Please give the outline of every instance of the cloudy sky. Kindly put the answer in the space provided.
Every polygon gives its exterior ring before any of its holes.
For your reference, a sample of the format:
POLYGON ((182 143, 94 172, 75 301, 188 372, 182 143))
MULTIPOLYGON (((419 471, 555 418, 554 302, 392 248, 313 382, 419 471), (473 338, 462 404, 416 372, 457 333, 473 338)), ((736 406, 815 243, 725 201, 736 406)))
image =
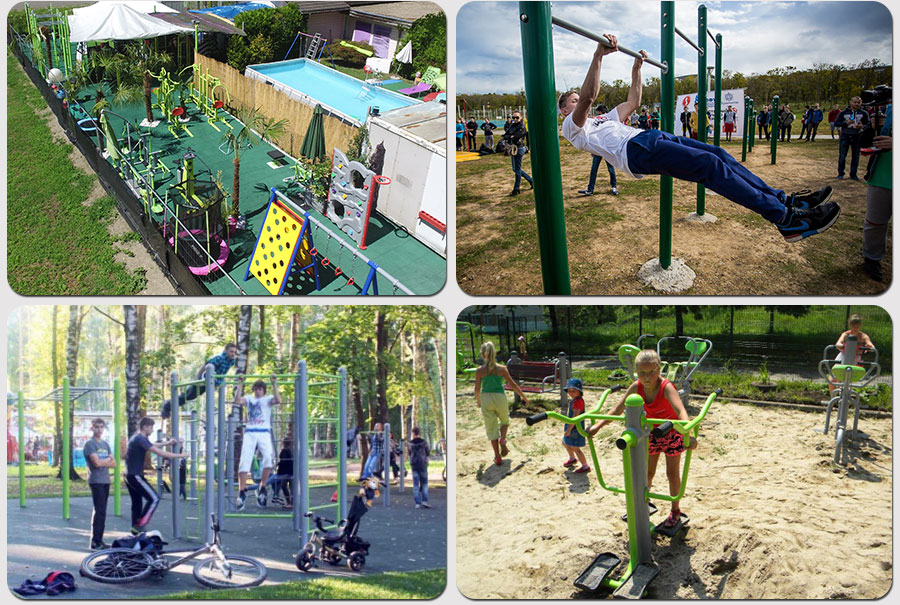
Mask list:
MULTIPOLYGON (((763 2, 707 1, 708 27, 713 34, 723 34, 723 69, 746 74, 764 73, 775 67, 793 66, 799 69, 809 68, 815 63, 840 63, 848 65, 875 58, 886 64, 892 64, 892 17, 888 8, 878 2, 763 2)), ((456 48, 457 88, 459 93, 514 92, 524 87, 517 2, 474 2, 463 5, 458 11, 456 48)), ((553 2, 553 14, 593 31, 617 35, 621 44, 632 50, 646 50, 653 59, 660 56, 659 29, 660 15, 659 2, 633 0, 593 2, 553 2)), ((554 26, 553 35, 556 89, 563 90, 581 86, 596 43, 554 26)), ((622 53, 604 58, 600 79, 610 82, 618 78, 629 82, 632 59, 622 53)), ((693 40, 697 34, 697 2, 679 0, 676 4, 675 25, 693 40)), ((697 72, 697 52, 676 36, 676 77, 697 72)), ((643 70, 645 79, 658 70, 646 64, 643 70)), ((711 52, 708 65, 714 65, 714 56, 711 52)))

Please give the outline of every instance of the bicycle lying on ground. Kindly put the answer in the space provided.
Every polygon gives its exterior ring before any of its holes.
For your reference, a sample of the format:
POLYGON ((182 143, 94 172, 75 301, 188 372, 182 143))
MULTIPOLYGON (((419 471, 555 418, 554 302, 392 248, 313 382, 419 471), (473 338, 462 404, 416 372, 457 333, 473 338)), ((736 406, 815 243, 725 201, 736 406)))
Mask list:
POLYGON ((86 557, 81 564, 80 574, 100 583, 119 584, 140 581, 152 575, 162 578, 169 570, 194 559, 210 553, 214 556, 197 561, 193 569, 193 576, 200 584, 212 588, 239 588, 256 586, 263 582, 267 575, 267 569, 262 563, 253 558, 240 555, 225 554, 222 549, 216 515, 211 514, 211 521, 214 537, 212 542, 179 558, 171 559, 164 556, 186 551, 156 551, 138 550, 131 548, 113 548, 97 551, 86 557))

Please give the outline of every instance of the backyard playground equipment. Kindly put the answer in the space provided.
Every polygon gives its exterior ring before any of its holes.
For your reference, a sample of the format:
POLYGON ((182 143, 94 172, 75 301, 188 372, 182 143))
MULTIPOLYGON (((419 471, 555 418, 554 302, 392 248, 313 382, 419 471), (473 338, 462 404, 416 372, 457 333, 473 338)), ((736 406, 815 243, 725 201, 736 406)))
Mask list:
POLYGON ((213 555, 196 562, 193 568, 193 576, 198 583, 211 588, 245 588, 261 584, 267 576, 267 568, 257 560, 243 555, 225 554, 222 548, 219 532, 220 528, 216 516, 212 515, 209 522, 213 539, 203 546, 173 560, 167 559, 165 555, 180 553, 130 548, 109 548, 92 553, 83 560, 80 567, 80 574, 100 583, 121 584, 144 580, 152 575, 161 578, 171 569, 205 555, 213 555))
POLYGON ((272 295, 282 295, 289 284, 300 287, 302 282, 308 283, 317 290, 323 289, 322 279, 344 279, 348 287, 357 286, 357 263, 366 271, 363 283, 359 286, 361 295, 380 294, 378 280, 379 275, 392 286, 392 294, 414 294, 411 290, 336 234, 329 230, 326 225, 298 206, 287 196, 273 187, 264 219, 245 274, 244 282, 254 276, 272 295), (344 264, 346 253, 348 266, 344 264))
MULTIPOLYGON (((712 350, 712 342, 707 339, 684 336, 661 337, 657 342, 656 350, 661 360, 661 375, 675 385, 680 397, 685 398, 691 394, 691 384, 693 375, 712 350), (667 354, 673 354, 679 351, 681 342, 688 355, 687 359, 679 361, 666 360, 667 354)), ((642 342, 655 336, 651 334, 642 334, 637 341, 637 345, 625 344, 619 347, 617 354, 619 360, 632 380, 637 380, 634 363, 635 358, 642 349, 642 342)))
POLYGON ((819 373, 827 380, 838 385, 831 399, 827 402, 825 424, 821 432, 828 435, 831 415, 834 405, 838 404, 834 427, 835 439, 835 448, 833 463, 839 465, 846 464, 849 460, 849 441, 859 439, 858 424, 860 412, 860 389, 873 382, 880 374, 877 349, 866 347, 859 347, 857 337, 849 334, 845 340, 844 352, 856 351, 855 359, 850 361, 846 360, 847 355, 840 352, 835 345, 830 345, 825 348, 822 359, 819 364, 819 373), (855 406, 852 433, 847 428, 849 409, 851 405, 855 406))
POLYGON ((230 104, 230 96, 227 89, 222 83, 220 78, 210 75, 208 66, 204 72, 201 65, 196 63, 183 69, 181 74, 190 69, 193 77, 188 81, 189 99, 193 102, 200 112, 206 119, 207 123, 217 131, 222 131, 216 126, 216 122, 220 122, 230 129, 234 129, 220 112, 226 102, 230 104))
MULTIPOLYGON (((116 379, 111 387, 70 387, 68 376, 62 378, 62 386, 39 398, 29 400, 31 404, 42 401, 48 401, 61 404, 62 430, 62 441, 60 451, 60 472, 62 480, 62 519, 66 520, 70 519, 70 499, 71 489, 70 472, 73 459, 72 445, 70 441, 71 419, 74 415, 77 419, 79 411, 78 407, 79 401, 86 402, 98 394, 112 394, 112 409, 95 409, 93 405, 87 406, 89 410, 84 410, 91 419, 95 417, 110 417, 112 430, 109 439, 116 466, 111 471, 113 478, 121 476, 123 452, 120 447, 125 425, 122 404, 122 393, 120 381, 116 379)), ((25 449, 22 445, 18 450, 19 505, 21 509, 27 507, 27 493, 25 471, 25 449)), ((25 396, 21 390, 17 394, 17 416, 18 444, 24 444, 25 426, 25 396)), ((121 516, 121 481, 112 479, 113 512, 117 516, 121 516)))
POLYGON ((51 7, 45 12, 37 13, 26 3, 25 8, 28 30, 27 35, 36 65, 40 73, 46 76, 53 67, 62 71, 65 78, 69 77, 73 72, 72 46, 70 42, 70 35, 68 19, 64 11, 51 7))
POLYGON ((331 181, 325 215, 356 242, 359 249, 366 249, 366 239, 371 215, 378 186, 385 186, 391 183, 390 178, 376 174, 358 161, 349 161, 342 151, 336 148, 333 152, 331 181))
MULTIPOLYGON (((534 171, 536 214, 544 293, 567 295, 571 293, 568 260, 558 138, 558 115, 556 103, 551 24, 609 46, 608 40, 577 25, 551 15, 550 2, 522 1, 519 5, 526 97, 529 113, 529 128, 533 139, 544 143, 534 145, 532 165, 534 171)), ((644 62, 661 69, 661 129, 674 134, 675 114, 674 36, 676 32, 698 51, 701 93, 698 97, 700 131, 705 133, 706 77, 707 36, 712 37, 706 26, 706 9, 702 5, 698 10, 698 43, 692 42, 674 26, 674 1, 661 2, 661 18, 662 62, 647 58, 644 62)), ((648 282, 672 290, 671 284, 659 284, 656 274, 673 269, 681 278, 678 288, 690 287, 693 272, 680 260, 675 265, 671 256, 672 242, 672 210, 673 178, 662 175, 660 179, 660 221, 659 258, 647 262, 640 273, 648 282)), ((719 130, 721 83, 721 34, 714 37, 717 49, 716 144, 719 130)), ((698 188, 697 218, 705 216, 705 193, 698 188)), ((619 45, 618 50, 631 56, 640 57, 638 53, 619 45)))
MULTIPOLYGON (((233 410, 227 412, 226 388, 235 387, 239 380, 268 379, 273 375, 215 375, 215 367, 207 364, 204 379, 179 382, 175 372, 172 377, 172 408, 171 436, 184 442, 189 454, 185 475, 186 486, 184 503, 175 495, 180 493, 180 477, 175 464, 171 468, 173 537, 202 541, 200 523, 214 513, 219 520, 244 518, 261 519, 291 519, 291 530, 299 532, 304 544, 311 529, 305 512, 331 510, 336 518, 343 518, 346 510, 346 475, 347 373, 343 367, 335 374, 308 372, 306 360, 300 360, 295 374, 275 374, 278 383, 289 390, 291 397, 286 396, 277 414, 273 415, 273 438, 277 447, 283 438, 290 437, 294 464, 294 473, 291 479, 292 506, 288 512, 275 512, 268 507, 255 512, 237 512, 234 507, 236 495, 238 438, 242 435, 240 415, 233 410), (182 411, 178 396, 191 387, 206 393, 203 401, 186 402, 182 411), (317 469, 319 475, 333 473, 334 481, 318 480, 311 486, 310 469, 317 469), (182 432, 181 421, 185 413, 188 417, 188 429, 182 432)), ((214 542, 213 530, 207 527, 206 542, 214 542)))
POLYGON ((575 581, 575 586, 585 591, 595 591, 602 587, 612 590, 615 597, 640 598, 659 571, 651 556, 651 541, 654 535, 662 534, 673 538, 686 533, 688 520, 684 514, 674 527, 667 528, 663 522, 653 527, 648 518, 656 509, 649 500, 653 499, 671 502, 683 498, 686 488, 692 452, 689 448, 685 454, 681 488, 676 496, 651 493, 647 485, 648 437, 651 431, 658 437, 673 429, 684 436, 686 447, 698 435, 699 427, 712 404, 722 393, 720 388, 709 396, 697 417, 689 421, 654 419, 648 419, 644 413, 642 396, 634 394, 625 400, 625 414, 621 416, 604 415, 599 412, 609 394, 622 388, 617 386, 604 391, 597 406, 592 410, 573 418, 554 412, 543 412, 525 419, 529 426, 549 418, 573 425, 587 440, 600 486, 607 491, 625 495, 628 527, 629 562, 618 580, 609 576, 621 564, 621 559, 612 552, 600 553, 575 581), (624 487, 620 488, 605 484, 603 479, 593 439, 580 425, 583 420, 609 420, 625 422, 625 430, 616 441, 616 447, 623 452, 624 487))

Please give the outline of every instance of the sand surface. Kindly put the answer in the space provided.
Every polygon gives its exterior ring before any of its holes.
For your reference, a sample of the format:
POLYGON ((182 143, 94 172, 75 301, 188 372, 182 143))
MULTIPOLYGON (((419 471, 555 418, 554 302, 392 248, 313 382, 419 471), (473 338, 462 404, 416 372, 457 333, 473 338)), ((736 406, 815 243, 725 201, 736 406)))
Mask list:
MULTIPOLYGON (((682 508, 690 517, 690 529, 683 539, 656 538, 652 554, 661 571, 646 594, 652 598, 791 599, 880 598, 890 590, 892 579, 892 420, 862 417, 858 426, 865 435, 851 451, 851 463, 845 468, 832 468, 835 438, 813 430, 824 426, 824 414, 732 403, 715 402, 701 428, 699 446, 694 455, 682 508)), ((621 572, 628 558, 624 497, 601 489, 595 474, 577 475, 562 468, 566 455, 560 442, 563 424, 550 421, 527 427, 522 414, 512 414, 509 438, 511 453, 501 466, 495 465, 471 391, 457 394, 457 578, 459 590, 469 598, 533 599, 586 597, 572 582, 600 552, 613 552, 622 559, 621 572)), ((600 431, 595 441, 604 481, 622 487, 622 457, 613 444, 622 427, 616 422, 600 431)), ((662 461, 654 483, 654 491, 668 492, 662 461)), ((668 514, 669 504, 660 502, 660 511, 650 519, 657 524, 668 514)), ((702 402, 694 398, 687 411, 693 418, 702 402)), ((592 391, 587 396, 589 408, 599 397, 592 391)), ((613 393, 605 409, 618 400, 613 393)))

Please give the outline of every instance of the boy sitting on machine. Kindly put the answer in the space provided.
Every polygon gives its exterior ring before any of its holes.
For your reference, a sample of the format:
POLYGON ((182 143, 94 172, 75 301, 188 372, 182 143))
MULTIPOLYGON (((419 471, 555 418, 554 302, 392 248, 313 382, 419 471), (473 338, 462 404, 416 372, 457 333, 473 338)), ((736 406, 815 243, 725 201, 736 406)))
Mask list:
POLYGON ((253 396, 243 396, 243 380, 239 378, 234 405, 247 406, 248 411, 245 426, 239 466, 239 494, 236 500, 236 510, 243 510, 246 502, 247 482, 255 454, 258 449, 262 457, 262 475, 256 495, 258 506, 267 507, 267 485, 274 461, 274 449, 272 441, 272 429, 271 424, 272 406, 282 403, 277 386, 277 379, 273 376, 271 380, 273 395, 267 395, 265 382, 258 379, 252 386, 253 396))

